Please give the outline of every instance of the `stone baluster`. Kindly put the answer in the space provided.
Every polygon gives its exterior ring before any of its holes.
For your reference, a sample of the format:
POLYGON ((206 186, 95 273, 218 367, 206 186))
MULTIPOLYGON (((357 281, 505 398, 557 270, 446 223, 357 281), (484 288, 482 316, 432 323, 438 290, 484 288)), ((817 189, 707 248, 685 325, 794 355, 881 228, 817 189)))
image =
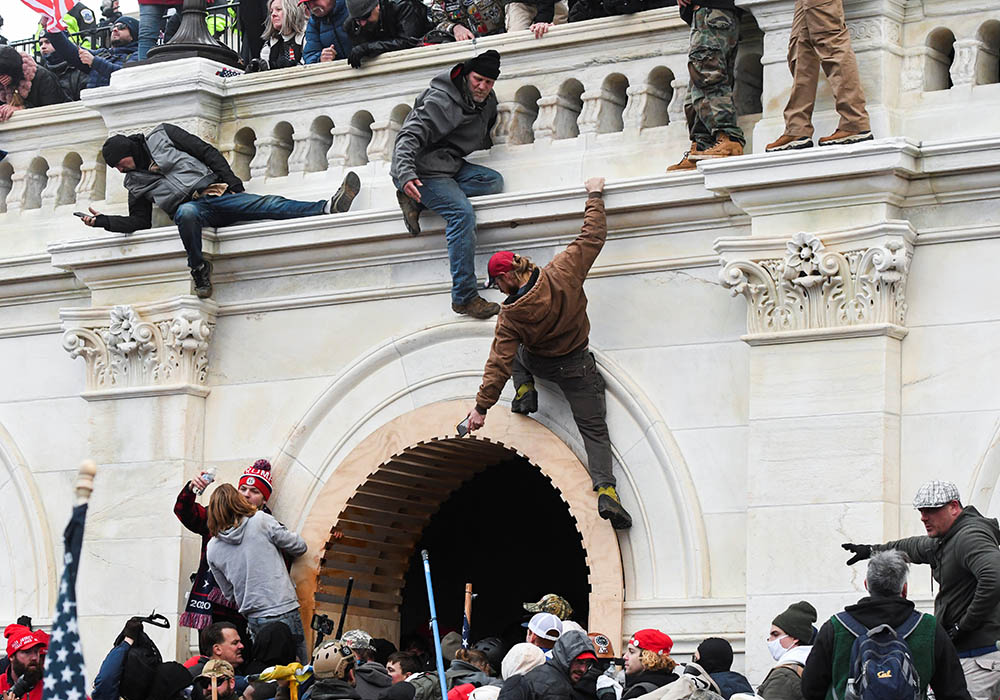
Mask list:
POLYGON ((47 184, 41 195, 41 207, 48 210, 60 205, 71 204, 76 201, 76 188, 81 178, 81 174, 74 168, 60 164, 49 169, 46 174, 47 178, 47 184))
POLYGON ((498 118, 492 134, 494 144, 509 144, 514 145, 532 143, 534 136, 532 126, 538 116, 538 111, 530 109, 518 101, 512 101, 498 104, 498 118))
POLYGON ((667 124, 669 120, 668 113, 668 104, 671 100, 671 94, 655 86, 649 84, 644 85, 630 86, 627 90, 628 102, 622 117, 625 130, 637 130, 667 124))
POLYGON ((977 58, 983 43, 977 39, 962 39, 954 42, 954 58, 949 69, 949 72, 953 86, 957 87, 964 86, 970 87, 976 84, 976 76, 977 58))
POLYGON ((684 106, 689 87, 688 82, 676 79, 670 82, 673 89, 673 94, 667 107, 668 123, 679 123, 686 124, 686 116, 684 106))
POLYGON ((904 59, 900 83, 902 91, 907 92, 922 91, 924 84, 924 73, 925 53, 922 46, 917 50, 912 50, 907 53, 904 59))
POLYGON ((27 178, 28 174, 26 167, 15 167, 11 177, 11 189, 7 198, 7 213, 17 215, 24 209, 24 202, 25 194, 28 184, 27 178))
POLYGON ((609 133, 619 131, 622 126, 621 122, 623 113, 627 105, 627 98, 605 88, 586 92, 582 94, 583 108, 578 122, 580 134, 593 133, 609 133))
POLYGON ((538 101, 539 111, 534 127, 535 142, 540 141, 573 137, 579 133, 578 126, 578 119, 581 113, 581 107, 577 102, 562 95, 542 96, 538 101))
POLYGON ((287 163, 287 169, 289 174, 300 174, 309 171, 309 155, 315 136, 308 127, 300 129, 296 129, 293 135, 293 145, 287 163))
POLYGON ((81 208, 85 208, 94 202, 99 201, 105 198, 105 189, 106 171, 104 163, 95 159, 83 160, 80 171, 80 179, 75 188, 75 201, 81 208))
POLYGON ((262 176, 269 177, 280 177, 288 174, 288 160, 293 147, 291 142, 274 135, 256 139, 256 154, 250 163, 250 173, 252 179, 262 176))
POLYGON ((391 161, 393 149, 396 137, 402 125, 397 121, 391 118, 384 121, 379 121, 371 123, 372 137, 366 151, 369 162, 376 161, 382 161, 387 162, 391 161))
POLYGON ((331 147, 328 152, 328 163, 330 167, 352 166, 364 164, 366 160, 366 132, 351 125, 340 127, 335 127, 331 132, 333 138, 331 147))
POLYGON ((607 93, 602 89, 584 92, 581 96, 583 106, 577 122, 580 135, 598 132, 602 107, 602 103, 607 93))

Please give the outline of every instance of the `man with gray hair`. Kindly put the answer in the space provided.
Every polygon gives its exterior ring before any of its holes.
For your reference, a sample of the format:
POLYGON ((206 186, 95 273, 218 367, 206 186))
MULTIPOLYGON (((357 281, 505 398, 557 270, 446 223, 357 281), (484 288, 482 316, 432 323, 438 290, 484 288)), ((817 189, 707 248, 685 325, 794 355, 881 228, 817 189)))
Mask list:
POLYGON ((893 550, 904 552, 914 564, 930 564, 933 578, 940 586, 935 602, 935 615, 953 642, 964 670, 969 692, 975 700, 996 700, 1000 694, 1000 654, 997 644, 1000 639, 1000 528, 996 519, 983 517, 974 506, 962 506, 957 485, 946 481, 930 481, 921 485, 912 504, 919 512, 926 534, 876 545, 845 543, 843 548, 853 553, 848 565, 867 558, 875 552, 893 550))
POLYGON ((891 550, 873 554, 868 566, 865 586, 870 594, 831 618, 820 628, 802 673, 801 686, 805 700, 828 700, 845 697, 849 677, 852 673, 851 658, 857 633, 884 625, 890 626, 906 641, 918 679, 921 698, 926 698, 929 683, 937 700, 969 700, 965 677, 952 641, 934 616, 916 611, 913 602, 907 600, 908 559, 902 551, 891 550))

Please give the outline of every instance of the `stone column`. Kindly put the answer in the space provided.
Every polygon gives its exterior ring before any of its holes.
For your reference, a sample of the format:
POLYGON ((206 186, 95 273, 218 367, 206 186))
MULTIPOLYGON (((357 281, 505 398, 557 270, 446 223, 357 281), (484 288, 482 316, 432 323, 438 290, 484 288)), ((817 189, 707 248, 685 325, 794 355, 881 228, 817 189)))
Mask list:
POLYGON ((85 371, 83 398, 90 402, 88 454, 101 465, 101 486, 90 505, 80 587, 91 592, 80 603, 80 624, 94 631, 86 639, 101 647, 84 650, 89 659, 106 653, 106 640, 115 636, 128 616, 148 613, 153 605, 172 622, 167 638, 155 633, 164 660, 186 655, 189 630, 177 626, 191 572, 197 568, 201 539, 185 531, 170 513, 176 496, 186 481, 202 466, 204 415, 209 348, 217 311, 215 302, 184 296, 146 304, 62 309, 63 345, 72 358, 83 358, 85 371), (142 583, 110 588, 99 584, 123 575, 130 581, 142 583))
POLYGON ((734 203, 753 217, 750 237, 718 239, 721 284, 747 301, 747 333, 742 339, 751 346, 748 415, 746 566, 746 659, 750 678, 761 679, 773 663, 763 642, 771 620, 790 603, 806 598, 819 610, 819 623, 863 595, 864 567, 846 567, 841 542, 879 542, 899 535, 901 341, 906 335, 906 282, 916 234, 909 223, 896 215, 897 195, 918 171, 910 145, 901 143, 839 164, 819 151, 804 163, 771 162, 775 155, 745 157, 750 162, 722 164, 706 169, 706 187, 728 192, 734 203))

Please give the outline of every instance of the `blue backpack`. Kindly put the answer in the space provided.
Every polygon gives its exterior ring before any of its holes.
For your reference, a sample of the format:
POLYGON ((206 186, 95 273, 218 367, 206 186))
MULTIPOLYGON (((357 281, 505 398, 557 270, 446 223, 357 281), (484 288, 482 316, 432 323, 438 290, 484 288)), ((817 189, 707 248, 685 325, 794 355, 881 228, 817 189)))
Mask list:
POLYGON ((906 637, 917 627, 923 617, 922 613, 915 611, 900 627, 894 628, 887 624, 878 625, 870 630, 846 612, 837 613, 836 617, 855 637, 850 656, 850 669, 844 700, 921 700, 921 684, 906 637))

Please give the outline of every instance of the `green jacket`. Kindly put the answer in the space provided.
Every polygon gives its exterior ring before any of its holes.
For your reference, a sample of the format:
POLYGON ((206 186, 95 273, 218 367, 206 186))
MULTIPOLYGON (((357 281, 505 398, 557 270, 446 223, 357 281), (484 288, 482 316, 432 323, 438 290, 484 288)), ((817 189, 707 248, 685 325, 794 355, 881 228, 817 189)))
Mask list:
POLYGON ((873 552, 894 549, 905 552, 913 563, 930 564, 933 578, 941 586, 935 600, 935 616, 947 631, 958 625, 960 631, 954 642, 959 652, 995 646, 1000 637, 1000 528, 996 519, 983 517, 973 506, 966 506, 947 533, 941 537, 916 536, 873 546, 873 552))

